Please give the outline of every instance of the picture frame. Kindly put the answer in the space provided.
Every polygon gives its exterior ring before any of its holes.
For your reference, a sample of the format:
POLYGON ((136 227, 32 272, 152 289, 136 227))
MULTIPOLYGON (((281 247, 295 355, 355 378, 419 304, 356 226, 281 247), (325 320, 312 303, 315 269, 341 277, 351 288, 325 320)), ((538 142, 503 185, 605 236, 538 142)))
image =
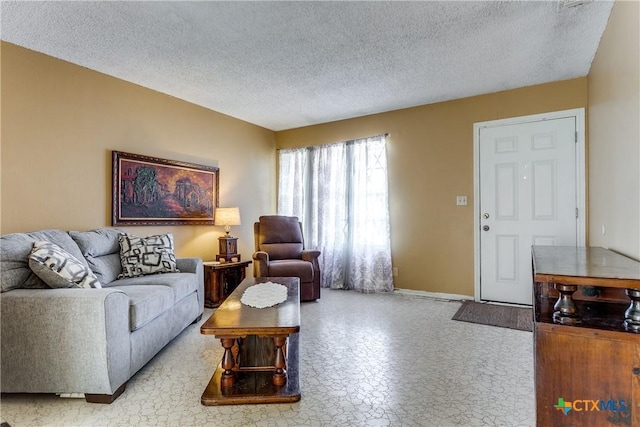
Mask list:
POLYGON ((219 168, 215 167, 122 152, 113 150, 112 155, 112 226, 133 225, 214 225, 214 214, 219 202, 219 168))

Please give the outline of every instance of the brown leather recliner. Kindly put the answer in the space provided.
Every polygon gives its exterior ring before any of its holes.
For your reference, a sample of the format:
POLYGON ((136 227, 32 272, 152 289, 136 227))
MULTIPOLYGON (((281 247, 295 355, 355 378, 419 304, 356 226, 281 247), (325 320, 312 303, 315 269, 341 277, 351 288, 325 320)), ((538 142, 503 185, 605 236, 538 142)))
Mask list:
POLYGON ((303 237, 302 226, 297 217, 273 215, 269 216, 261 216, 258 222, 254 222, 254 234, 256 251, 253 255, 255 277, 298 277, 300 281, 300 301, 312 301, 320 298, 320 272, 318 260, 321 251, 313 250, 305 250, 303 237))

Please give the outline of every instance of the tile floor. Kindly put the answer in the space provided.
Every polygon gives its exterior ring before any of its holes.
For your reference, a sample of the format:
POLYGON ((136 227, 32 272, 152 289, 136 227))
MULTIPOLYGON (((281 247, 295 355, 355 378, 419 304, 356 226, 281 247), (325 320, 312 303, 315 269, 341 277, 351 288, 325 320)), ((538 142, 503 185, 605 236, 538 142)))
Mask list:
POLYGON ((301 304, 302 327, 300 336, 302 401, 294 404, 205 407, 200 404, 200 397, 222 355, 222 348, 216 339, 199 335, 199 325, 190 326, 129 381, 126 392, 111 405, 88 404, 81 399, 64 399, 51 395, 3 395, 0 405, 0 417, 13 427, 40 426, 378 426, 535 426, 532 333, 449 320, 461 303, 404 295, 361 294, 349 291, 324 290, 318 302, 301 304))

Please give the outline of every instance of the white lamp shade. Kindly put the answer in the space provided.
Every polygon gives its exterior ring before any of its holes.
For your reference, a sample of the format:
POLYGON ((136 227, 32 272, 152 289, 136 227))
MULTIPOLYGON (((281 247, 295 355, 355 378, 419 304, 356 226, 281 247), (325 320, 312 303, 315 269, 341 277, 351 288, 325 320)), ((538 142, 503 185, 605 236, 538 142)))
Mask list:
POLYGON ((240 213, 238 207, 231 207, 229 208, 216 208, 215 213, 214 224, 217 226, 224 226, 241 225, 240 213))

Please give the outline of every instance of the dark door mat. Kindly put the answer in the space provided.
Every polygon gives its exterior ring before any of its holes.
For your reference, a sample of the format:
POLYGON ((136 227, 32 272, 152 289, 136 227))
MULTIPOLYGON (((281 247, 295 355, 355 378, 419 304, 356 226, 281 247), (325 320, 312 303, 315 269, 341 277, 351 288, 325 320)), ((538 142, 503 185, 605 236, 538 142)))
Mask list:
POLYGON ((533 318, 532 309, 530 308, 504 306, 470 301, 464 301, 462 305, 451 319, 467 322, 507 328, 526 331, 532 331, 533 318))

